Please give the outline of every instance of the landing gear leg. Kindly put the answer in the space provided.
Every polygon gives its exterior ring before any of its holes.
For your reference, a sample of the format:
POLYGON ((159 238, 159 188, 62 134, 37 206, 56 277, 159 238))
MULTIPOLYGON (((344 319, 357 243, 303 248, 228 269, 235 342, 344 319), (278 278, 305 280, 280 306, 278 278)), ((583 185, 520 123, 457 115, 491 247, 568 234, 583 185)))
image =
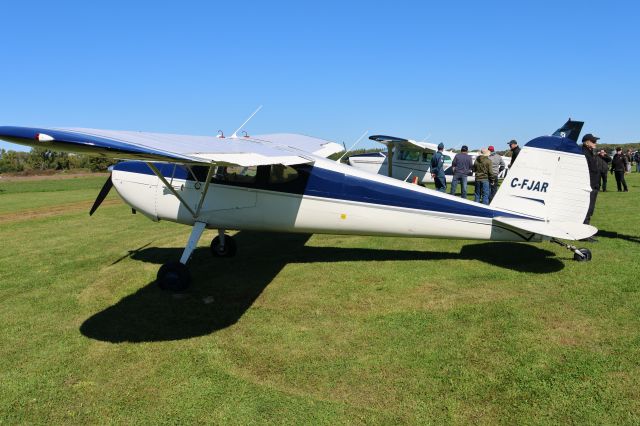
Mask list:
POLYGON ((236 253, 237 247, 234 238, 225 234, 225 229, 218 229, 218 236, 213 239, 210 246, 212 254, 217 257, 233 257, 236 253))
POLYGON ((188 241, 181 258, 179 262, 173 261, 163 264, 159 270, 157 276, 157 283, 161 289, 173 291, 177 292, 184 291, 189 287, 191 278, 190 273, 186 265, 196 247, 201 236, 206 226, 206 222, 196 222, 194 225, 188 241))
POLYGON ((589 261, 593 258, 590 250, 585 248, 578 248, 572 245, 567 244, 552 237, 551 242, 558 244, 563 247, 573 252, 574 254, 573 259, 580 262, 589 261))

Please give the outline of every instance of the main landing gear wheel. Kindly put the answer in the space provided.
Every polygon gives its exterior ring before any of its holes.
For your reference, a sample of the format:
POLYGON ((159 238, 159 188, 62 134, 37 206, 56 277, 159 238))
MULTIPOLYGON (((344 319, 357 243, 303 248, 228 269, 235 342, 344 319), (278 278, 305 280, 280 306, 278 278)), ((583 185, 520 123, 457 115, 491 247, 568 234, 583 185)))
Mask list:
POLYGON ((224 238, 224 247, 221 243, 220 236, 216 236, 212 241, 210 247, 212 254, 217 257, 233 257, 236 253, 237 248, 235 241, 231 236, 225 235, 224 238))
POLYGON ((186 265, 176 261, 172 261, 162 265, 158 272, 156 281, 161 289, 176 292, 180 292, 184 291, 189 287, 191 279, 190 273, 186 265))
POLYGON ((574 253, 574 255, 573 259, 576 261, 580 262, 591 261, 592 257, 591 251, 585 248, 581 248, 577 250, 584 256, 580 256, 578 253, 574 253))

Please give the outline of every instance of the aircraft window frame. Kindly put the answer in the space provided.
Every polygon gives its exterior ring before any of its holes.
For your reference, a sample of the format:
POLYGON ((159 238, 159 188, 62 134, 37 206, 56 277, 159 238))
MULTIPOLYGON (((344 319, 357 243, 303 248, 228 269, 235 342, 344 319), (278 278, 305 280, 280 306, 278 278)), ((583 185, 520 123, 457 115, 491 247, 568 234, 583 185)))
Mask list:
POLYGON ((421 161, 425 163, 430 164, 431 161, 433 157, 434 153, 423 151, 421 158, 421 161))
MULTIPOLYGON (((294 182, 302 177, 299 170, 295 167, 278 164, 273 165, 249 166, 215 166, 211 179, 211 184, 217 184, 237 186, 260 189, 279 188, 289 185, 298 185, 294 182)), ((196 180, 200 182, 205 182, 208 169, 206 166, 193 166, 193 175, 196 180)))

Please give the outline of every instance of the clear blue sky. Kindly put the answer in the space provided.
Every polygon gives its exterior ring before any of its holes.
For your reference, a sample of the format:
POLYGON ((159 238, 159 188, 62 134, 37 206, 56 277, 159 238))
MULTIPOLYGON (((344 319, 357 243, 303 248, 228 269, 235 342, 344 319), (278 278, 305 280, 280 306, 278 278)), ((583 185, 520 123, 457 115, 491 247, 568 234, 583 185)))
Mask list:
MULTIPOLYGON (((5 1, 0 8, 0 125, 66 126, 214 135, 219 128, 231 134, 258 105, 265 106, 248 126, 249 133, 298 132, 350 144, 364 131, 428 140, 453 146, 465 143, 473 148, 493 144, 503 148, 511 137, 523 141, 552 132, 569 117, 586 121, 584 131, 596 134, 608 143, 640 141, 640 2, 541 1, 357 2, 248 2, 117 2, 37 2, 5 1)), ((0 147, 17 148, 0 142, 0 147)))

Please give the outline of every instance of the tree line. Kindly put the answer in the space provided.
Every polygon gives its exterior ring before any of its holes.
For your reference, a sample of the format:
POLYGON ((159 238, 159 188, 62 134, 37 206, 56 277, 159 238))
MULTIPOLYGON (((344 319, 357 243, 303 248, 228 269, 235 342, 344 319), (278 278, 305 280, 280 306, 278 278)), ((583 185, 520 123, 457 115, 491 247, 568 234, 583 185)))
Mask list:
POLYGON ((0 173, 57 170, 83 169, 95 172, 106 171, 109 166, 116 163, 113 160, 82 155, 56 152, 43 148, 32 148, 30 152, 25 152, 0 149, 0 173))

